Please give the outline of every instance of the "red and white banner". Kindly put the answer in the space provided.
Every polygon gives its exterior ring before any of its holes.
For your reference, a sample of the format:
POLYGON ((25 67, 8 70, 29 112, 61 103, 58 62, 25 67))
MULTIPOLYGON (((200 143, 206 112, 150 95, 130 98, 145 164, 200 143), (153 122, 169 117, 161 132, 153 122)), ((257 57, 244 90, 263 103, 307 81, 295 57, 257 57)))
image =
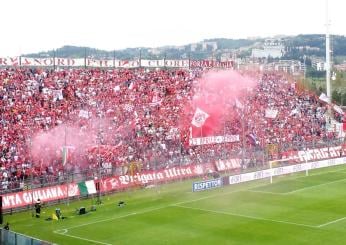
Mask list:
POLYGON ((144 67, 161 67, 165 66, 165 60, 141 60, 141 65, 144 67))
POLYGON ((306 163, 297 164, 286 166, 275 168, 271 168, 254 172, 251 172, 243 174, 229 176, 228 183, 231 185, 255 180, 267 178, 272 178, 273 176, 277 176, 304 171, 308 171, 308 170, 328 167, 341 165, 345 164, 346 158, 344 157, 342 158, 337 158, 325 160, 317 161, 306 163))
POLYGON ((18 57, 0 57, 0 66, 19 66, 20 64, 20 60, 19 62, 20 58, 18 57))
POLYGON ((204 68, 211 67, 228 68, 234 67, 233 66, 233 61, 223 61, 225 62, 210 60, 192 60, 194 61, 190 61, 190 67, 206 67, 204 68))
POLYGON ((265 117, 268 118, 275 119, 278 113, 278 110, 274 109, 266 109, 265 112, 265 117))
MULTIPOLYGON (((104 192, 125 189, 134 186, 151 184, 169 181, 203 175, 215 171, 215 165, 211 163, 203 164, 195 165, 193 164, 154 171, 143 171, 139 173, 135 173, 134 175, 123 175, 106 178, 101 180, 100 191, 104 192)), ((23 207, 33 204, 39 198, 43 203, 81 195, 77 183, 71 183, 67 185, 59 185, 50 187, 40 188, 37 189, 6 194, 3 195, 3 209, 23 207)))
POLYGON ((334 104, 333 107, 333 109, 337 112, 342 115, 344 114, 344 112, 340 106, 339 108, 339 106, 334 104))
POLYGON ((72 58, 60 58, 56 57, 46 58, 38 58, 20 57, 0 57, 0 66, 20 66, 29 67, 33 66, 46 67, 50 67, 54 66, 59 67, 84 67, 115 68, 127 68, 146 67, 148 68, 153 67, 186 68, 193 67, 214 68, 212 67, 221 68, 233 68, 233 61, 225 61, 225 62, 206 60, 142 60, 118 60, 112 59, 72 58))
POLYGON ((224 136, 214 136, 204 137, 190 138, 189 141, 189 145, 192 146, 197 145, 216 144, 229 143, 238 142, 240 141, 239 136, 240 135, 228 135, 224 136))
MULTIPOLYGON (((196 165, 192 164, 153 171, 144 171, 130 175, 123 175, 106 178, 101 180, 100 191, 105 192, 125 189, 134 186, 142 186, 175 180, 183 178, 188 178, 198 176, 217 171, 222 171, 235 169, 239 169, 241 164, 241 159, 231 159, 227 160, 219 160, 214 163, 200 164, 196 165)), ((60 185, 13 193, 3 194, 3 209, 7 209, 27 206, 33 204, 39 197, 42 202, 47 202, 81 195, 77 183, 69 183, 71 184, 60 185)), ((335 158, 342 156, 346 156, 346 144, 341 146, 328 147, 301 151, 283 152, 283 158, 289 160, 296 162, 302 162, 335 158)))
POLYGON ((215 165, 210 163, 208 164, 202 164, 196 165, 192 164, 184 166, 165 169, 154 171, 145 171, 132 175, 128 175, 116 176, 104 179, 101 182, 101 192, 111 191, 125 189, 132 186, 145 185, 163 182, 175 180, 182 178, 186 178, 191 177, 202 175, 215 171, 215 165))
POLYGON ((346 155, 346 145, 341 145, 343 146, 337 146, 321 148, 304 150, 298 151, 291 151, 282 153, 283 159, 292 160, 290 161, 297 162, 303 162, 315 160, 320 160, 338 157, 346 155))
POLYGON ((80 110, 79 113, 79 117, 82 118, 88 119, 91 115, 89 114, 92 114, 85 110, 80 110))
POLYGON ((78 185, 73 183, 66 185, 59 185, 50 187, 42 188, 14 193, 11 193, 2 195, 2 201, 3 209, 22 207, 33 204, 39 198, 43 203, 45 202, 57 200, 62 199, 69 197, 80 196, 78 185))
POLYGON ((241 159, 230 159, 226 160, 219 160, 215 162, 215 164, 217 171, 221 171, 230 170, 239 169, 241 166, 241 159))
POLYGON ((202 127, 209 116, 209 114, 199 108, 197 108, 193 117, 191 124, 195 126, 196 127, 202 127))
POLYGON ((330 103, 330 99, 326 94, 322 93, 321 94, 319 97, 320 100, 327 103, 330 103))
MULTIPOLYGON (((164 67, 168 67, 175 68, 173 67, 180 68, 188 68, 189 66, 189 60, 165 60, 164 63, 164 67)), ((159 65, 158 67, 160 67, 159 65)))

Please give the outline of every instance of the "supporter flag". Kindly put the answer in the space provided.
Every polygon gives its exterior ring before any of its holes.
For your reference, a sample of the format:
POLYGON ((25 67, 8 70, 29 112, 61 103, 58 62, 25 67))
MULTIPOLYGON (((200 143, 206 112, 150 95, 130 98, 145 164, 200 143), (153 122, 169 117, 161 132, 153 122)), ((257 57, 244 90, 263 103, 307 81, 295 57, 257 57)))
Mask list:
POLYGON ((70 150, 72 149, 72 150, 76 148, 73 146, 63 146, 62 149, 62 163, 64 167, 67 162, 70 154, 70 150))
POLYGON ((266 109, 265 112, 265 117, 273 119, 276 118, 277 114, 278 114, 278 110, 272 109, 266 109))
POLYGON ((255 133, 251 133, 247 135, 249 139, 251 144, 253 145, 257 145, 258 141, 257 140, 257 135, 256 137, 255 133))
POLYGON ((342 115, 344 114, 343 110, 337 105, 334 105, 333 108, 335 111, 342 115))
POLYGON ((106 112, 106 114, 113 114, 114 112, 114 110, 112 109, 108 109, 106 112))
POLYGON ((134 82, 132 82, 130 83, 128 88, 131 90, 134 88, 134 82))
POLYGON ((292 82, 294 83, 291 83, 291 89, 295 90, 296 88, 296 82, 292 82))
POLYGON ((78 183, 78 186, 80 193, 81 196, 85 196, 91 194, 95 194, 96 192, 96 188, 94 180, 91 180, 87 181, 78 183))
POLYGON ((127 60, 122 61, 120 63, 120 67, 129 67, 130 66, 130 62, 127 60))
POLYGON ((113 88, 113 89, 115 92, 120 91, 120 86, 118 85, 113 88))
POLYGON ((88 119, 90 115, 88 111, 84 110, 80 110, 79 115, 79 117, 83 118, 88 119))
POLYGON ((56 214, 54 213, 52 213, 52 220, 58 220, 58 218, 56 214))
POLYGON ((117 145, 114 146, 114 148, 120 147, 123 143, 121 140, 117 145))
POLYGON ((329 103, 329 98, 326 94, 322 93, 321 93, 320 97, 318 98, 324 102, 329 103))
POLYGON ((137 111, 134 111, 135 122, 136 124, 140 122, 140 119, 138 115, 137 111))
POLYGON ((128 112, 132 112, 134 108, 134 106, 130 104, 125 104, 124 106, 124 110, 126 110, 128 112))
POLYGON ((299 113, 299 110, 296 108, 291 111, 290 116, 291 116, 295 115, 299 113))
POLYGON ((162 100, 161 101, 158 95, 158 94, 155 94, 152 99, 152 102, 148 104, 151 106, 155 106, 160 105, 162 100))
POLYGON ((63 96, 62 89, 58 90, 52 90, 53 100, 54 102, 58 100, 63 100, 63 96))
POLYGON ((67 162, 68 158, 68 149, 65 145, 62 150, 62 163, 64 167, 67 162))
POLYGON ((242 103, 237 99, 236 98, 235 103, 236 107, 240 109, 243 109, 244 107, 242 103))
POLYGON ((198 108, 197 108, 192 120, 191 124, 195 126, 196 127, 202 127, 204 124, 206 120, 209 116, 209 114, 198 108))

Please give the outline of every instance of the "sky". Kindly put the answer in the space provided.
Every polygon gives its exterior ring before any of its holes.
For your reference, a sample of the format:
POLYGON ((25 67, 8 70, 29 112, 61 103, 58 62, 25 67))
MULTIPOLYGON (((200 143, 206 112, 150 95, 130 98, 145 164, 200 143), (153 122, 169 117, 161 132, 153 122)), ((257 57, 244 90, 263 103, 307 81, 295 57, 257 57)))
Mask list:
MULTIPOLYGON (((86 46, 94 48, 109 50, 120 49, 131 47, 156 47, 168 45, 182 45, 201 41, 208 38, 233 38, 266 37, 277 35, 291 35, 325 33, 326 13, 326 0, 207 0, 64 0, 1 0, 0 5, 0 14, 2 23, 0 27, 0 57, 13 56, 22 54, 55 49, 67 45, 86 46)), ((329 0, 330 29, 332 34, 346 35, 346 16, 344 12, 346 8, 346 1, 340 0, 329 0)))

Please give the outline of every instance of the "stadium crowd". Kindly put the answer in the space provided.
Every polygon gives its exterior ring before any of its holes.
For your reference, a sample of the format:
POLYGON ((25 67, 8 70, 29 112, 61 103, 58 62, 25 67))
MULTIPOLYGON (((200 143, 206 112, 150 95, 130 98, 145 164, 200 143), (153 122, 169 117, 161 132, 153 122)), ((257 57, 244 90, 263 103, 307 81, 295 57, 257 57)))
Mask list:
POLYGON ((337 135, 327 130, 326 104, 320 101, 316 95, 296 88, 295 84, 290 82, 281 75, 275 74, 254 74, 259 83, 256 88, 249 91, 244 91, 239 100, 240 105, 232 104, 229 109, 229 114, 223 115, 224 126, 217 135, 223 134, 240 135, 240 142, 195 146, 189 146, 189 127, 195 109, 190 102, 195 92, 194 83, 205 71, 199 69, 193 70, 147 70, 143 69, 123 70, 76 69, 72 70, 50 70, 19 68, 0 68, 0 171, 1 189, 7 189, 11 183, 21 183, 30 176, 45 176, 45 180, 54 179, 66 170, 73 171, 85 168, 94 169, 100 162, 104 166, 120 166, 130 162, 140 162, 145 169, 162 168, 178 164, 212 161, 216 159, 225 158, 241 153, 244 149, 263 149, 269 144, 284 146, 294 145, 298 146, 304 143, 335 139, 337 135), (61 125, 77 128, 79 137, 91 137, 88 147, 81 152, 73 154, 76 150, 71 148, 67 164, 63 164, 61 149, 51 149, 47 146, 42 149, 45 154, 34 157, 30 149, 35 135, 41 132, 48 132, 61 125), (266 117, 264 112, 268 109, 278 112, 274 118, 266 117))

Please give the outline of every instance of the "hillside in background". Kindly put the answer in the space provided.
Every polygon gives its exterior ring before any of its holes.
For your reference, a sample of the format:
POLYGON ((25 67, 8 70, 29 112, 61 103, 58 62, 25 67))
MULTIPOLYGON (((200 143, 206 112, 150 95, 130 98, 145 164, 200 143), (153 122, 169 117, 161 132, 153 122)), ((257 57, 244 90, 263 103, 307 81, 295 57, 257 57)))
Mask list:
MULTIPOLYGON (((313 35, 301 35, 290 37, 285 39, 285 43, 287 51, 285 58, 290 59, 299 59, 302 55, 310 56, 325 57, 325 35, 319 35, 315 34, 313 35)), ((333 35, 331 38, 331 43, 332 55, 333 57, 340 56, 346 56, 346 36, 337 36, 333 35)))
MULTIPOLYGON (((252 48, 257 48, 263 46, 265 38, 246 39, 238 39, 216 38, 214 39, 207 39, 197 43, 190 44, 179 46, 166 46, 155 48, 140 47, 109 51, 86 47, 66 46, 52 50, 24 55, 31 57, 69 57, 78 58, 89 57, 98 58, 135 59, 139 58, 148 59, 185 59, 189 58, 194 59, 202 59, 213 58, 217 59, 224 58, 232 58, 235 54, 239 57, 243 57, 250 56, 252 48)), ((325 36, 321 34, 312 34, 310 35, 287 36, 281 37, 285 47, 286 52, 282 59, 301 59, 304 55, 308 56, 325 57, 325 36)), ((346 56, 346 36, 332 36, 331 41, 333 58, 346 56)))

